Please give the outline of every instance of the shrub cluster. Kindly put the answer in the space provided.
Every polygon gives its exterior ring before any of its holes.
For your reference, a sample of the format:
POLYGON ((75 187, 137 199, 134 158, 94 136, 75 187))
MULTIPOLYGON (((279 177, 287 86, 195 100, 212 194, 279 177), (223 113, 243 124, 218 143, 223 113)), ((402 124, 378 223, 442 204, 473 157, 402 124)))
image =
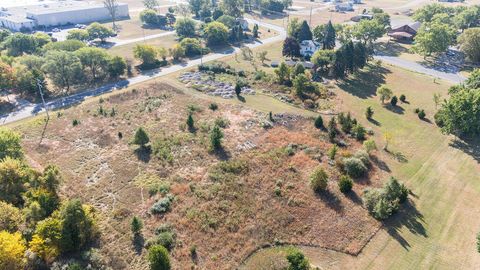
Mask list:
POLYGON ((155 231, 155 236, 149 239, 147 243, 147 247, 149 246, 160 245, 166 248, 166 249, 170 251, 174 248, 176 241, 176 234, 170 224, 161 224, 155 231))
POLYGON ((168 194, 168 195, 160 200, 153 204, 150 210, 151 213, 154 214, 163 214, 167 212, 171 209, 171 204, 173 201, 174 197, 172 194, 168 194))
POLYGON ((383 188, 367 188, 364 192, 362 197, 363 203, 365 207, 373 217, 377 219, 382 220, 387 218, 393 214, 399 209, 399 205, 407 200, 408 195, 409 191, 404 185, 398 182, 399 181, 392 176, 389 181, 385 184, 383 188))
POLYGON ((214 181, 222 181, 226 180, 229 176, 239 175, 247 172, 248 170, 248 165, 246 161, 242 160, 230 160, 228 161, 222 161, 212 167, 209 172, 209 178, 214 181))
POLYGON ((366 133, 366 129, 354 118, 352 118, 350 113, 349 111, 346 115, 343 113, 339 113, 338 118, 338 123, 340 124, 341 130, 347 134, 349 134, 359 141, 363 141, 365 138, 366 133))
POLYGON ((216 74, 223 73, 234 75, 236 75, 236 72, 234 68, 233 68, 229 65, 223 62, 215 61, 212 62, 203 64, 198 66, 198 70, 201 71, 207 71, 212 72, 216 74))
POLYGON ((368 167, 370 163, 368 157, 368 154, 365 153, 367 152, 361 151, 364 152, 367 156, 366 158, 363 154, 364 153, 358 153, 352 157, 348 157, 343 159, 343 168, 348 175, 354 178, 358 178, 364 176, 368 171, 368 167))
POLYGON ((310 185, 313 191, 318 193, 319 192, 323 191, 327 188, 328 182, 328 176, 322 167, 317 167, 313 172, 310 177, 310 185))

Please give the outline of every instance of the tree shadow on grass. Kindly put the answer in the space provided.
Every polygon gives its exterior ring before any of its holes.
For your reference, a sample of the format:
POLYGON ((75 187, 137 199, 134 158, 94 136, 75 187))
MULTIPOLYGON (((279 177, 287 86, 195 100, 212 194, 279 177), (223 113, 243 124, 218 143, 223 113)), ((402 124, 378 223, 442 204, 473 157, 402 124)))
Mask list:
POLYGON ((384 107, 388 109, 388 110, 397 114, 404 114, 404 110, 405 111, 402 107, 398 106, 394 106, 390 104, 389 104, 384 107))
POLYGON ((338 85, 341 89, 357 97, 364 99, 372 97, 376 95, 376 91, 378 87, 385 83, 385 75, 391 72, 388 69, 379 65, 370 64, 365 68, 357 72, 354 76, 349 77, 340 82, 338 85))
POLYGON ((466 139, 468 138, 462 139, 457 137, 451 141, 449 145, 454 148, 458 149, 465 153, 469 155, 477 161, 477 163, 480 163, 480 140, 479 138, 471 139, 466 139))
POLYGON ((217 158, 223 161, 229 160, 231 157, 231 153, 223 147, 220 148, 212 151, 212 152, 217 158))
POLYGON ((344 195, 348 198, 354 203, 358 205, 362 205, 362 201, 360 197, 356 192, 352 190, 352 191, 349 192, 344 195))
POLYGON ((408 53, 408 49, 401 45, 396 42, 378 42, 375 46, 376 55, 387 56, 399 56, 403 53, 408 53))
POLYGON ((141 146, 134 150, 134 152, 138 159, 145 163, 147 163, 150 161, 151 157, 151 147, 149 146, 141 146))
POLYGON ((238 94, 237 98, 240 102, 245 103, 246 101, 246 100, 243 96, 239 95, 238 94))
POLYGON ((380 169, 386 172, 391 172, 391 171, 388 165, 383 161, 379 159, 376 155, 372 155, 370 159, 371 159, 372 163, 375 165, 380 169))
POLYGON ((368 120, 368 121, 376 126, 380 127, 381 125, 381 123, 374 119, 372 118, 370 118, 366 120, 368 120))
POLYGON ((426 118, 420 119, 423 121, 430 124, 433 124, 431 120, 425 117, 426 118))
POLYGON ((425 222, 422 214, 416 209, 415 205, 412 201, 408 200, 408 201, 400 205, 400 209, 398 213, 395 214, 391 217, 385 221, 383 223, 387 232, 396 240, 407 250, 410 250, 410 245, 406 239, 401 235, 400 230, 405 227, 412 233, 416 235, 420 235, 424 237, 428 237, 424 224, 425 222))
POLYGON ((317 193, 316 192, 316 196, 320 198, 321 200, 325 202, 327 206, 336 212, 340 213, 343 212, 343 206, 341 203, 340 199, 333 193, 329 190, 324 190, 324 191, 317 193))
POLYGON ((132 240, 133 248, 134 246, 134 251, 139 255, 141 254, 144 247, 145 241, 143 235, 139 234, 135 234, 132 240))

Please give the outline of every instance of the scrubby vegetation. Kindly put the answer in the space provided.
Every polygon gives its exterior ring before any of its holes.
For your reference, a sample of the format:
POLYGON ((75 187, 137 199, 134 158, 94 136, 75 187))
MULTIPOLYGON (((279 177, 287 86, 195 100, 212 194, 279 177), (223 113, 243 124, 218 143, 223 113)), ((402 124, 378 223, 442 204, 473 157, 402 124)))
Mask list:
MULTIPOLYGON (((262 244, 283 241, 290 243, 305 243, 309 241, 316 245, 356 254, 380 224, 369 216, 366 210, 351 199, 351 194, 359 194, 379 172, 355 135, 356 120, 348 113, 336 118, 335 125, 329 124, 326 129, 315 127, 313 119, 291 114, 260 113, 247 108, 224 103, 211 110, 211 101, 180 94, 178 90, 166 84, 154 84, 145 88, 116 93, 101 100, 63 111, 62 117, 50 119, 49 130, 41 145, 49 151, 39 153, 34 136, 25 135, 29 158, 41 163, 46 160, 58 163, 66 173, 65 182, 68 194, 81 194, 83 199, 99 207, 96 231, 100 231, 98 256, 120 269, 131 267, 141 256, 161 245, 166 251, 172 268, 190 266, 213 269, 235 267, 252 251, 262 244), (353 180, 346 176, 348 167, 342 166, 343 161, 350 158, 358 160, 366 169, 363 175, 353 180), (105 112, 115 107, 115 115, 106 117, 98 115, 100 105, 105 112), (73 118, 82 121, 82 133, 70 125, 73 118), (225 257, 214 247, 220 246, 225 250, 238 250, 225 257), (335 126, 335 139, 333 143, 328 139, 329 129, 335 126), (188 130, 188 115, 192 115, 195 131, 188 130), (260 233, 253 236, 249 231, 253 225, 260 233), (68 149, 68 155, 61 153, 59 149, 68 149), (61 144, 61 148, 51 147, 57 143, 61 144), (344 224, 338 220, 350 220, 344 224)), ((26 128, 18 127, 23 134, 41 134, 41 125, 26 128)), ((9 216, 15 217, 19 212, 8 209, 9 216)), ((325 116, 324 121, 332 122, 331 117, 325 116)), ((51 216, 58 217, 54 209, 51 216)), ((63 210, 58 210, 59 219, 63 210)), ((21 226, 12 222, 13 227, 21 226)))
POLYGON ((366 189, 362 197, 364 205, 372 215, 374 217, 377 219, 382 220, 387 218, 399 210, 400 204, 404 203, 407 199, 409 191, 403 184, 399 183, 397 179, 391 177, 389 181, 385 184, 383 188, 376 188, 366 189))

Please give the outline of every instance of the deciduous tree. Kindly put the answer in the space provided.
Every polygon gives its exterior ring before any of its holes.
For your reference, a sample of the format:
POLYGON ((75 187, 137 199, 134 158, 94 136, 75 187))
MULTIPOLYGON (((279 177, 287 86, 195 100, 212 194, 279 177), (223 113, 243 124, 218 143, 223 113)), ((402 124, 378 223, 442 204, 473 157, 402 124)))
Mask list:
POLYGON ((382 103, 383 105, 385 101, 390 99, 392 97, 393 93, 391 89, 386 86, 383 85, 378 88, 376 93, 379 97, 382 103))
POLYGON ((205 32, 205 36, 208 45, 222 45, 227 43, 228 33, 228 29, 224 24, 217 22, 212 22, 207 24, 204 31, 205 32))
POLYGON ((113 30, 96 22, 91 24, 86 29, 89 35, 89 39, 91 40, 100 39, 103 44, 109 36, 110 37, 113 36, 114 32, 113 30))
POLYGON ((465 53, 468 58, 472 61, 477 63, 480 62, 480 28, 469 28, 471 29, 466 29, 458 38, 458 43, 460 46, 460 50, 465 53))
POLYGON ((445 52, 448 48, 454 41, 456 33, 454 29, 449 25, 441 23, 435 22, 430 23, 424 23, 419 29, 414 39, 415 43, 413 47, 414 51, 425 56, 429 56, 434 53, 438 53, 445 52))
POLYGON ((115 23, 117 19, 118 5, 118 4, 117 0, 103 0, 103 3, 105 7, 108 11, 112 20, 112 26, 113 30, 117 30, 116 25, 115 23))
POLYGON ((69 91, 71 86, 76 82, 82 72, 80 59, 72 52, 60 51, 50 51, 46 54, 45 63, 42 68, 49 76, 53 81, 55 85, 62 88, 66 88, 67 92, 69 91))
POLYGON ((283 44, 282 55, 285 56, 290 57, 292 58, 300 55, 300 47, 298 42, 295 38, 289 37, 288 37, 284 40, 283 44))
POLYGON ((195 29, 196 25, 195 21, 189 18, 181 18, 177 20, 176 19, 175 27, 176 33, 181 37, 194 37, 195 35, 195 29))

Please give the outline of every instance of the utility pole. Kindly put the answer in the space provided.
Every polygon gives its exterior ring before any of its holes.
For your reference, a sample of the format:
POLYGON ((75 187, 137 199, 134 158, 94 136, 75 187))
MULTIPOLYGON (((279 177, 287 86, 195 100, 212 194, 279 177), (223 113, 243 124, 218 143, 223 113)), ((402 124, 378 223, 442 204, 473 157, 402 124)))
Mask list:
POLYGON ((49 120, 49 116, 48 109, 45 102, 44 97, 43 90, 42 92, 42 87, 41 83, 39 79, 37 79, 37 85, 42 101, 44 108, 46 112, 47 117, 47 121, 49 120))

